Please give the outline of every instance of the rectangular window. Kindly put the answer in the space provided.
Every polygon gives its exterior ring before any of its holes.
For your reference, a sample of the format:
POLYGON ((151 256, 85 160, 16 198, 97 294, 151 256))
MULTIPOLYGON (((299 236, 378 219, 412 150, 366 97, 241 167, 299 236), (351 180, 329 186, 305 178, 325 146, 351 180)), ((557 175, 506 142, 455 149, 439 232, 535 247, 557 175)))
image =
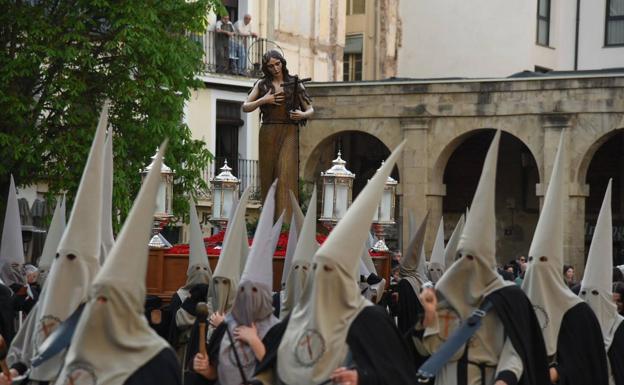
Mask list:
POLYGON ((619 46, 624 45, 624 0, 607 0, 607 5, 605 27, 605 46, 619 46))
POLYGON ((343 81, 353 81, 362 80, 362 63, 363 41, 363 36, 360 34, 346 37, 343 61, 343 81))
POLYGON ((537 44, 545 46, 549 46, 550 15, 551 1, 549 0, 538 0, 537 21, 537 44))
POLYGON ((347 0, 347 15, 365 14, 365 6, 366 0, 347 0))
POLYGON ((239 142, 239 128, 245 124, 241 117, 241 104, 237 102, 217 100, 216 123, 215 166, 217 169, 223 166, 223 161, 227 159, 229 165, 233 170, 234 175, 238 175, 238 168, 239 150, 238 146, 239 142))

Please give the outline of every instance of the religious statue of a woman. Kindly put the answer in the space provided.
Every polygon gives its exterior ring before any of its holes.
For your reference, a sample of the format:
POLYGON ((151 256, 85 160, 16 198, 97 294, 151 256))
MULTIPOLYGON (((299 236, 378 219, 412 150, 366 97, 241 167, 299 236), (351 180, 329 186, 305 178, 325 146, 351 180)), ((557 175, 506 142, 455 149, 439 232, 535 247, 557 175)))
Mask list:
POLYGON ((291 210, 290 206, 289 189, 298 197, 298 130, 314 112, 310 99, 302 83, 298 82, 298 78, 289 74, 284 57, 278 51, 270 50, 262 56, 262 71, 264 76, 256 82, 242 107, 244 112, 250 112, 260 107, 262 123, 259 135, 259 163, 262 199, 263 201, 273 181, 278 178, 276 197, 276 218, 285 210, 287 214, 284 219, 287 223, 290 219, 291 210))

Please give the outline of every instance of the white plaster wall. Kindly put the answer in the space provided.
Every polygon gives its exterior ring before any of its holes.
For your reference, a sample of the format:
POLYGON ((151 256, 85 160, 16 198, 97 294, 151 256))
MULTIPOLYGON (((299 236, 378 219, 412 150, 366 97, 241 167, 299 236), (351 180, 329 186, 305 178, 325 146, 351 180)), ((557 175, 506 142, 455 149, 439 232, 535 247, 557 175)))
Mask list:
POLYGON ((331 14, 331 10, 332 2, 328 1, 316 0, 316 11, 318 27, 315 30, 315 32, 312 37, 318 39, 320 43, 325 44, 330 44, 331 14))
MULTIPOLYGON (((552 45, 554 47, 556 55, 556 64, 553 68, 559 70, 573 70, 574 66, 575 27, 576 13, 576 1, 570 0, 553 0, 552 4, 554 13, 552 19, 553 26, 551 28, 551 33, 554 38, 552 45)), ((535 64, 540 65, 537 59, 535 64)), ((536 22, 534 17, 534 23, 536 22)))
POLYGON ((402 45, 399 50, 398 76, 415 77, 501 77, 527 69, 533 69, 530 52, 535 40, 534 22, 537 7, 536 0, 527 1, 507 0, 438 0, 434 1, 401 1, 399 5, 402 22, 402 45))
POLYGON ((624 67, 624 47, 604 47, 605 35, 605 24, 606 0, 581 0, 581 15, 580 26, 579 49, 579 69, 597 69, 619 67, 624 67))
POLYGON ((279 15, 279 23, 277 27, 280 31, 290 33, 294 35, 311 36, 313 33, 314 10, 315 0, 299 0, 295 1, 291 0, 275 0, 279 15))
POLYGON ((212 133, 215 129, 215 125, 212 125, 210 121, 211 116, 216 116, 216 110, 211 101, 211 96, 212 90, 208 88, 202 88, 193 90, 189 99, 186 104, 184 120, 190 129, 194 139, 206 141, 206 145, 209 150, 214 151, 215 145, 212 133))
MULTIPOLYGON (((435 1, 401 1, 399 7, 402 20, 402 45, 399 49, 398 76, 422 78, 439 77, 504 77, 523 70, 533 70, 536 65, 556 70, 573 70, 575 52, 576 0, 552 0, 549 48, 536 45, 536 22, 537 0, 524 1, 506 0, 439 0, 435 1)), ((604 47, 606 0, 581 0, 579 38, 578 70, 624 67, 624 47, 604 47)))
MULTIPOLYGON (((185 120, 191 131, 194 138, 204 140, 209 151, 215 154, 216 132, 216 104, 218 100, 244 102, 248 94, 243 91, 226 91, 207 88, 196 90, 193 91, 185 109, 185 120)), ((241 113, 241 117, 245 123, 240 129, 239 134, 239 152, 244 159, 258 159, 259 110, 257 110, 249 114, 241 113)))

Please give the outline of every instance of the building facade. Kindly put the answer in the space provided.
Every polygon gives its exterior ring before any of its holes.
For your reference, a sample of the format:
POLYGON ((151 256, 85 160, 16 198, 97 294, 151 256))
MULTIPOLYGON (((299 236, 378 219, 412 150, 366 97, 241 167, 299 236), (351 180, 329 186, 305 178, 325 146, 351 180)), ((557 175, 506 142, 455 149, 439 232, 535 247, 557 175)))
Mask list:
POLYGON ((440 218, 444 215, 446 240, 459 217, 470 206, 486 152, 495 129, 503 130, 498 165, 496 209, 498 261, 502 264, 527 253, 539 215, 540 204, 546 190, 561 131, 566 130, 565 145, 567 196, 564 223, 566 260, 582 272, 585 256, 608 178, 614 178, 613 204, 617 262, 624 262, 624 180, 624 71, 608 71, 599 73, 578 73, 573 76, 553 74, 534 78, 445 81, 399 81, 313 84, 309 88, 315 103, 316 115, 300 133, 300 176, 310 186, 320 183, 320 171, 328 169, 338 150, 342 152, 348 168, 355 173, 354 196, 358 193, 391 150, 405 138, 408 143, 393 175, 399 182, 399 203, 396 215, 400 222, 412 210, 419 219, 429 212, 426 249, 430 252, 440 218))
POLYGON ((342 81, 378 80, 397 76, 398 52, 401 36, 401 20, 398 13, 399 7, 399 0, 346 0, 346 32, 344 54, 342 59, 343 67, 342 81))
POLYGON ((418 78, 475 77, 505 77, 521 71, 586 70, 624 67, 624 0, 577 0, 573 1, 545 0, 518 1, 510 0, 479 0, 473 1, 441 0, 437 1, 401 1, 399 7, 402 20, 402 43, 398 53, 398 76, 418 78))

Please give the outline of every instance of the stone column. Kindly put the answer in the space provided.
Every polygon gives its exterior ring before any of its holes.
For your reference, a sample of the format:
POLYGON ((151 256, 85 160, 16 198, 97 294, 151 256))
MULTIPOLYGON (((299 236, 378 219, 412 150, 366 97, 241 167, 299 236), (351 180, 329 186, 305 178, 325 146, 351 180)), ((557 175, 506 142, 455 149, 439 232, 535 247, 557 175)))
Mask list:
MULTIPOLYGON (((576 278, 580 280, 584 266, 584 233, 585 199, 588 195, 588 185, 580 185, 570 178, 571 143, 573 139, 570 135, 570 130, 566 130, 566 135, 563 146, 566 150, 564 154, 564 191, 568 194, 563 202, 564 210, 563 216, 564 238, 564 263, 573 265, 576 272, 576 278)), ((540 206, 544 205, 543 201, 551 175, 561 132, 564 129, 570 127, 571 119, 569 115, 542 115, 542 127, 544 131, 543 164, 543 180, 536 187, 536 193, 540 198, 540 206)))
POLYGON ((409 241, 410 235, 408 232, 408 213, 412 210, 417 221, 424 217, 428 209, 427 188, 427 133, 429 128, 430 118, 407 118, 400 121, 402 136, 407 142, 404 148, 400 174, 401 180, 400 186, 402 197, 402 202, 401 213, 403 220, 403 227, 402 231, 403 237, 402 252, 404 253, 409 241))
POLYGON ((574 267, 576 280, 580 282, 583 275, 585 264, 585 213, 586 199, 589 195, 589 184, 570 183, 566 225, 567 223, 568 227, 564 234, 564 257, 565 263, 570 264, 574 267))

